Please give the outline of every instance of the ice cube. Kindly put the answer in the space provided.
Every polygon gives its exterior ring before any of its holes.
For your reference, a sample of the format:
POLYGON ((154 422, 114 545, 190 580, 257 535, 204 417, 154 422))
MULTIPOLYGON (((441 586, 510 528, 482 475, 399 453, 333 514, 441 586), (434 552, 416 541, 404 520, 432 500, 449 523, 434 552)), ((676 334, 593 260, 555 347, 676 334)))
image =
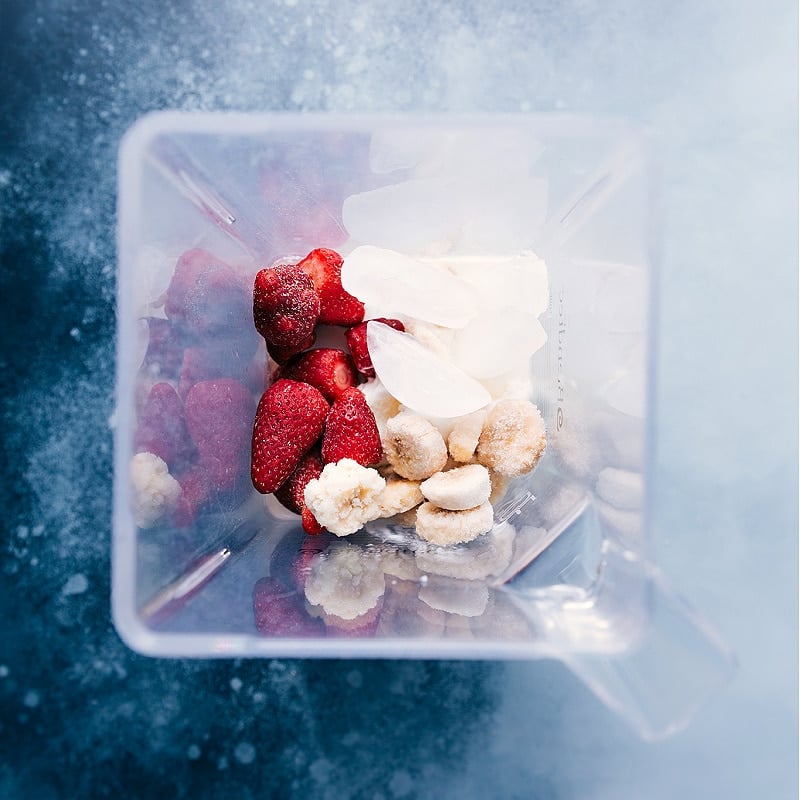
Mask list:
POLYGON ((474 289, 444 268, 434 263, 419 261, 397 252, 368 245, 358 247, 345 257, 342 269, 342 286, 366 304, 386 309, 388 315, 408 316, 450 328, 463 327, 478 311, 478 301, 474 289))
POLYGON ((425 416, 450 418, 465 415, 485 406, 491 401, 491 396, 484 387, 457 367, 433 353, 408 334, 400 332, 380 323, 368 323, 367 328, 367 346, 377 375, 389 393, 405 406, 425 416))
POLYGON ((452 347, 452 362, 469 375, 478 378, 491 378, 511 371, 523 364, 546 342, 547 336, 536 316, 510 307, 487 311, 475 318, 455 335, 452 347))
POLYGON ((547 210, 547 180, 519 175, 477 174, 418 178, 349 196, 343 203, 343 221, 351 237, 355 240, 419 255, 450 250, 456 252, 492 251, 513 252, 531 247, 535 232, 544 222, 547 210))
POLYGON ((510 258, 505 256, 445 257, 438 262, 477 290, 483 307, 489 306, 500 307, 509 306, 537 316, 546 311, 549 304, 549 292, 547 264, 533 252, 528 251, 510 258))
POLYGON ((352 195, 344 200, 342 214, 344 224, 351 237, 355 240, 410 253, 421 254, 433 243, 451 240, 459 234, 463 212, 453 178, 437 178, 421 180, 411 180, 352 195))

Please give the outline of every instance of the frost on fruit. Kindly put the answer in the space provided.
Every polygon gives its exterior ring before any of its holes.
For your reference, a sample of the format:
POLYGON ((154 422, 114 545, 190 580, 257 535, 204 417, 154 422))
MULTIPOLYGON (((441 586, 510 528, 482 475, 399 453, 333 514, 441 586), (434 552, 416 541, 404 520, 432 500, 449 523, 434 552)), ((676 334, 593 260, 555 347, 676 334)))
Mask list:
POLYGON ((386 426, 386 434, 382 443, 386 459, 397 474, 410 480, 418 481, 427 478, 444 468, 447 461, 447 450, 441 433, 425 418, 405 410, 389 420, 386 426))
POLYGON ((489 412, 481 434, 476 452, 478 462, 505 477, 515 477, 528 473, 536 466, 546 446, 546 439, 544 423, 538 408, 528 400, 499 400, 489 412))
POLYGON ((376 304, 391 310, 393 315, 405 316, 450 328, 462 327, 479 312, 479 299, 474 289, 447 270, 434 263, 419 261, 394 251, 365 245, 357 248, 346 257, 342 271, 342 281, 346 290, 368 304, 376 304))
POLYGON ((375 469, 362 466, 352 459, 345 458, 335 463, 326 464, 319 478, 310 480, 305 488, 304 497, 306 505, 319 523, 337 536, 344 536, 357 532, 367 522, 377 518, 381 515, 379 499, 386 482, 375 469))
POLYGON ((448 418, 462 416, 486 406, 491 400, 490 394, 481 384, 448 361, 436 355, 410 335, 379 324, 367 324, 367 344, 376 373, 388 392, 403 405, 424 416, 448 418))
POLYGON ((306 599, 312 605, 319 606, 327 613, 345 620, 353 620, 369 612, 378 602, 385 592, 385 577, 380 559, 374 558, 357 545, 342 542, 333 544, 326 552, 315 558, 304 588, 306 599))
POLYGON ((163 459, 149 452, 140 452, 131 459, 130 470, 133 515, 137 526, 144 529, 152 527, 175 508, 181 495, 181 487, 177 480, 169 473, 167 465, 163 459))

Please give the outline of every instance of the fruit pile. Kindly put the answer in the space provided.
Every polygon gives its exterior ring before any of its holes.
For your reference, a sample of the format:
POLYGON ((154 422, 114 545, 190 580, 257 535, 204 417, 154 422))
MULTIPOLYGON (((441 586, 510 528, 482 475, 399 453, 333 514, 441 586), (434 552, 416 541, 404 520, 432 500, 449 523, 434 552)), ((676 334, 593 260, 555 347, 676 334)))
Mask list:
MULTIPOLYGON (((277 366, 256 410, 253 434, 251 471, 254 488, 263 493, 272 493, 286 508, 301 515, 304 531, 314 535, 326 530, 342 537, 356 532, 371 520, 384 519, 415 528, 419 538, 442 545, 468 542, 491 530, 494 521, 491 500, 499 497, 508 479, 532 470, 545 447, 544 425, 537 408, 526 399, 503 398, 492 404, 488 391, 467 375, 456 375, 478 399, 479 409, 454 416, 445 424, 403 407, 382 385, 372 357, 386 342, 398 352, 408 351, 407 371, 415 369, 417 347, 429 352, 424 343, 425 322, 406 316, 404 320, 381 316, 364 321, 365 305, 342 285, 343 260, 335 251, 317 248, 296 264, 282 263, 260 270, 254 281, 253 312, 255 325, 277 366), (310 349, 325 326, 346 327, 344 338, 349 351, 333 348, 310 349), (424 336, 415 336, 406 330, 407 326, 424 336)), ((445 384, 445 393, 457 395, 460 387, 445 384)), ((464 311, 454 307, 450 315, 460 318, 464 311)), ((446 362, 435 372, 447 376, 446 362)), ((414 389, 424 394, 426 385, 414 389)))
POLYGON ((316 249, 295 263, 282 261, 259 271, 253 283, 241 272, 201 249, 180 256, 161 304, 164 317, 147 317, 148 343, 139 384, 143 387, 131 469, 135 522, 143 528, 166 523, 185 528, 201 513, 234 508, 255 488, 299 515, 306 533, 348 536, 378 518, 413 529, 421 540, 442 546, 469 542, 493 529, 493 506, 511 479, 534 469, 546 445, 542 416, 529 399, 529 356, 543 341, 537 318, 548 296, 542 261, 531 254, 489 263, 491 267, 471 261, 438 263, 370 247, 359 247, 345 259, 330 249, 316 249), (497 285, 514 280, 518 291, 500 292, 497 285), (258 345, 258 335, 264 338, 270 367, 258 345))

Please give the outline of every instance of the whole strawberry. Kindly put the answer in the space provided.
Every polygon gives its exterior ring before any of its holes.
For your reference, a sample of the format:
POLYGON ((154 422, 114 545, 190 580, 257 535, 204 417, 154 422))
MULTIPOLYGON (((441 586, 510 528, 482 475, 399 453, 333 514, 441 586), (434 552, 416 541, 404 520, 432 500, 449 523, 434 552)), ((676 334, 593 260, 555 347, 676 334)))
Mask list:
POLYGON ((318 389, 330 401, 334 401, 347 389, 356 385, 357 374, 351 358, 348 354, 341 350, 330 348, 319 348, 297 355, 278 371, 278 376, 308 383, 318 389))
POLYGON ((389 318, 376 318, 354 326, 345 332, 345 337, 355 365, 359 372, 368 377, 375 377, 375 372, 367 346, 367 322, 379 322, 389 326, 399 331, 405 331, 405 327, 400 320, 389 318))
POLYGON ((276 266, 260 270, 255 277, 253 295, 253 316, 256 328, 268 343, 284 348, 298 347, 305 342, 313 332, 320 314, 320 298, 310 277, 296 265, 281 264, 276 266))
POLYGON ((193 249, 182 254, 178 260, 166 294, 164 309, 168 318, 186 325, 188 329, 199 334, 224 333, 234 330, 243 330, 242 322, 247 318, 249 307, 249 293, 246 280, 241 274, 209 252, 201 249, 193 249))
POLYGON ((322 459, 325 464, 337 462, 345 458, 349 458, 364 466, 379 463, 383 457, 380 436, 374 416, 363 394, 356 388, 349 388, 342 393, 334 403, 327 416, 322 444, 322 459))
POLYGON ((294 512, 301 515, 301 520, 304 530, 308 533, 314 535, 321 533, 324 529, 315 519, 312 512, 306 507, 304 496, 305 487, 310 480, 319 478, 324 465, 316 448, 304 456, 296 468, 283 484, 274 492, 275 496, 285 507, 294 512))
POLYGON ((175 378, 179 372, 188 338, 183 327, 167 319, 151 317, 146 319, 148 327, 148 343, 144 362, 149 374, 165 379, 175 378))
POLYGON ((250 436, 254 402, 250 391, 238 380, 227 378, 198 382, 189 390, 185 402, 186 421, 189 432, 201 458, 207 461, 216 490, 232 489, 246 475, 247 457, 247 446, 250 436))
POLYGON ((322 434, 329 407, 323 395, 311 385, 292 380, 278 379, 262 396, 257 407, 252 437, 251 477, 254 486, 260 493, 270 493, 279 488, 295 469, 302 458, 322 434))
POLYGON ((194 448, 187 427, 183 403, 173 387, 167 383, 158 383, 152 386, 141 414, 134 442, 135 452, 150 452, 162 458, 173 471, 182 469, 193 456, 194 448))
POLYGON ((290 347, 283 347, 267 342, 266 345, 269 355, 277 364, 282 365, 301 352, 310 349, 316 341, 316 332, 312 332, 309 337, 298 345, 290 347))
POLYGON ((319 321, 326 324, 350 326, 359 322, 364 318, 364 306, 362 302, 344 290, 341 281, 342 257, 334 251, 326 248, 319 248, 310 252, 298 265, 311 279, 319 294, 321 305, 319 321))

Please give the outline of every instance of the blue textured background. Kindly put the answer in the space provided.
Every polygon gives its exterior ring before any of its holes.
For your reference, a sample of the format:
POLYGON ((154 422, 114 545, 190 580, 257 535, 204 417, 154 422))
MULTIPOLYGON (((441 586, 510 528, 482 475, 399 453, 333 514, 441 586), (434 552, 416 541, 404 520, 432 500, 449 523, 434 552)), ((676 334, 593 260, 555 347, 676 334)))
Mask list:
POLYGON ((487 2, 258 3, 251 0, 123 3, 4 0, 0 28, 0 207, 3 467, 0 622, 0 797, 17 798, 105 796, 151 797, 500 798, 789 798, 797 795, 797 304, 798 292, 797 7, 791 0, 487 2), (643 745, 559 664, 234 661, 154 661, 131 654, 118 640, 109 619, 110 436, 106 423, 113 407, 115 160, 119 136, 145 110, 170 107, 197 109, 572 111, 623 114, 652 127, 662 157, 663 271, 658 409, 657 542, 662 568, 733 644, 742 662, 734 682, 710 700, 687 732, 659 745, 643 745))

